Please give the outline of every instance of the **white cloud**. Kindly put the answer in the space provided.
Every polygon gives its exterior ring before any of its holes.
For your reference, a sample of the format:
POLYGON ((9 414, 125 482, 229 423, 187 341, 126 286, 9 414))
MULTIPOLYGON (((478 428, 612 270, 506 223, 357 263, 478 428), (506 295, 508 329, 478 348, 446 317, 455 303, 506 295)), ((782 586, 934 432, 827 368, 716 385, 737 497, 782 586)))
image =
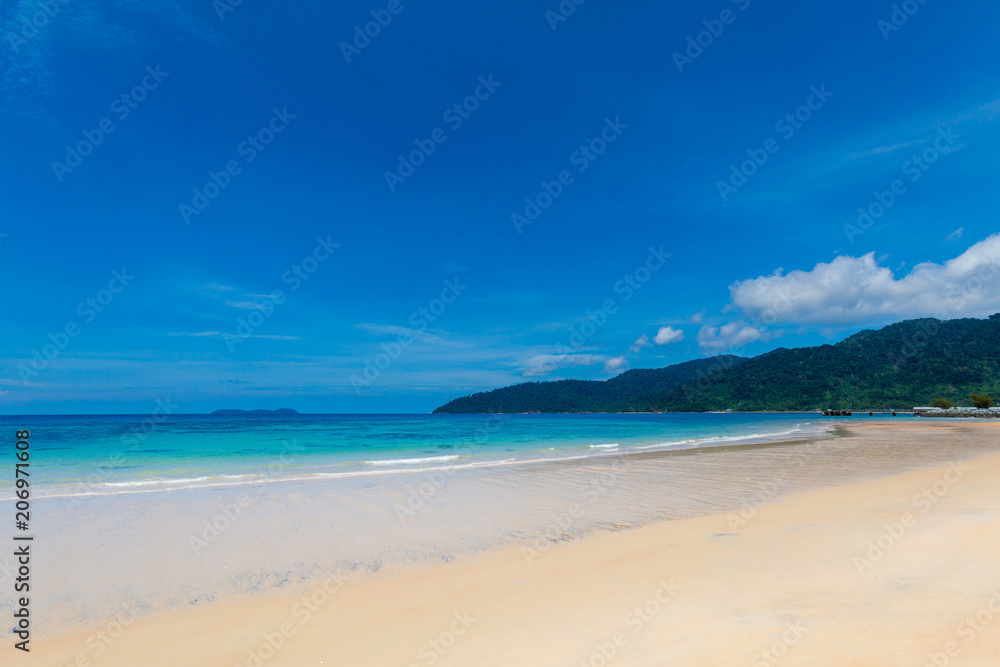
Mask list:
POLYGON ((231 301, 227 300, 226 305, 240 309, 259 310, 264 310, 266 305, 255 302, 247 301, 231 301))
POLYGON ((418 340, 424 342, 437 342, 441 343, 446 342, 445 339, 438 335, 429 331, 416 329, 395 325, 385 325, 374 323, 359 323, 354 326, 377 336, 393 336, 398 338, 418 340))
POLYGON ((879 147, 866 151, 853 153, 847 158, 852 160, 862 158, 868 156, 889 153, 902 148, 906 148, 925 143, 923 140, 915 140, 913 141, 907 141, 893 145, 879 147))
POLYGON ((198 288, 200 290, 205 290, 217 292, 226 291, 233 291, 237 289, 232 286, 225 285, 214 283, 209 283, 198 288))
POLYGON ((624 356, 619 356, 606 360, 604 363, 604 371, 608 373, 616 373, 622 370, 622 368, 628 364, 624 356))
MULTIPOLYGON (((166 336, 177 337, 220 337, 224 335, 221 331, 202 331, 200 332, 166 332, 166 336)), ((301 340, 300 336, 262 334, 251 334, 249 335, 240 335, 241 338, 252 338, 276 340, 291 341, 301 340)))
POLYGON ((735 283, 730 286, 731 309, 739 309, 745 316, 767 324, 788 323, 828 326, 847 326, 875 324, 894 320, 929 316, 942 318, 983 317, 1000 311, 1000 234, 995 234, 971 247, 959 256, 940 264, 929 262, 918 264, 904 277, 897 279, 890 269, 878 265, 874 252, 861 257, 841 256, 828 263, 820 263, 808 271, 795 270, 783 276, 781 268, 773 274, 735 283))
POLYGON ((960 239, 964 231, 964 226, 957 229, 947 236, 947 240, 960 239))
POLYGON ((773 335, 759 326, 742 321, 736 321, 726 324, 721 327, 705 326, 700 329, 697 338, 701 351, 710 354, 718 354, 734 348, 739 348, 757 341, 768 341, 773 335))
POLYGON ((701 324, 704 320, 704 311, 697 313, 693 314, 690 318, 691 323, 696 324, 701 324))
POLYGON ((633 352, 638 352, 642 349, 646 347, 652 347, 653 345, 649 340, 648 334, 644 334, 635 340, 633 344, 629 346, 629 350, 633 352))
POLYGON ((564 366, 577 365, 591 366, 602 361, 602 357, 591 354, 569 354, 559 355, 539 354, 530 358, 522 375, 528 377, 547 375, 564 366))
POLYGON ((658 345, 666 345, 674 342, 678 342, 684 339, 684 331, 668 326, 659 329, 653 341, 658 345))
POLYGON ((223 332, 217 331, 204 331, 200 332, 167 332, 166 336, 185 337, 204 337, 221 336, 223 332))

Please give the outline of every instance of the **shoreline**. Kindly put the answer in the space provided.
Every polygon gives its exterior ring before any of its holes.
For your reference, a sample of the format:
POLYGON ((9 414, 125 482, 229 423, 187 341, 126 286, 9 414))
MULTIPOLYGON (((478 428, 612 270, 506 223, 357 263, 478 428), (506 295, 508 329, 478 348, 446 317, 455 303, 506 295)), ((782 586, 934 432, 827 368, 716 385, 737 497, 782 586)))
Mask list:
MULTIPOLYGON (((624 456, 646 452, 697 451, 746 443, 752 444, 789 443, 788 438, 811 440, 826 438, 837 426, 814 421, 808 427, 800 424, 790 430, 696 437, 645 444, 622 440, 621 444, 594 444, 554 441, 552 447, 519 450, 492 450, 488 445, 470 444, 458 449, 448 449, 438 452, 398 451, 392 455, 404 458, 367 460, 361 459, 319 463, 322 472, 306 466, 293 469, 281 462, 285 453, 291 460, 303 450, 286 446, 277 458, 280 464, 266 471, 211 472, 205 469, 188 472, 179 477, 155 477, 124 480, 118 475, 112 483, 86 481, 84 491, 60 487, 58 481, 35 489, 37 499, 67 499, 122 495, 167 493, 194 490, 252 487, 264 483, 322 482, 328 480, 405 475, 442 471, 450 475, 452 471, 535 465, 604 457, 624 456)), ((13 488, 8 489, 0 483, 0 502, 13 500, 13 488)), ((79 472, 71 480, 79 486, 83 473, 79 472)), ((377 454, 358 451, 356 456, 373 456, 377 454)))
MULTIPOLYGON (((682 592, 670 592, 669 612, 655 618, 700 618, 711 609, 721 614, 720 622, 751 646, 750 637, 766 638, 777 617, 789 616, 788 608, 765 613, 753 606, 769 597, 753 583, 760 576, 784 587, 806 583, 831 596, 835 587, 824 570, 798 574, 775 570, 776 561, 791 567, 800 556, 832 568, 831 556, 845 550, 830 540, 836 534, 861 538, 881 520, 896 521, 899 508, 911 505, 911 493, 898 493, 899 486, 917 492, 944 474, 938 463, 917 465, 917 470, 893 474, 892 466, 907 468, 907 463, 877 456, 871 462, 890 468, 862 481, 837 481, 846 472, 831 468, 825 461, 850 460, 858 445, 888 437, 916 443, 930 439, 930 453, 972 451, 975 464, 935 507, 930 520, 910 527, 916 545, 945 536, 993 544, 1000 499, 988 490, 1000 469, 1000 430, 988 424, 870 423, 828 439, 852 449, 826 448, 804 461, 824 465, 826 471, 787 467, 791 456, 809 445, 758 444, 733 446, 736 451, 717 451, 713 457, 682 457, 708 471, 724 460, 739 468, 752 460, 765 460, 761 480, 782 471, 781 465, 801 476, 759 504, 721 500, 727 511, 654 520, 644 525, 605 523, 576 535, 576 526, 557 527, 557 539, 516 540, 514 545, 454 555, 443 562, 388 563, 374 572, 342 572, 346 580, 326 583, 337 593, 314 587, 321 578, 305 579, 294 593, 273 587, 264 595, 245 596, 138 616, 95 664, 133 664, 144 648, 174 638, 172 664, 251 665, 247 652, 287 621, 293 633, 264 665, 292 665, 323 664, 429 664, 417 653, 433 634, 433 622, 479 604, 483 609, 452 650, 438 656, 440 664, 585 664, 596 649, 591 636, 603 637, 615 646, 617 664, 645 664, 640 648, 647 645, 653 656, 671 650, 677 664, 696 664, 697 647, 683 643, 684 633, 662 620, 648 622, 657 632, 631 634, 619 614, 630 595, 654 599, 659 586, 651 575, 671 563, 661 578, 674 577, 682 592), (338 602, 317 608, 304 624, 290 609, 309 592, 338 602), (711 596, 697 582, 730 578, 735 598, 711 596), (976 513, 936 512, 961 500, 976 513), (735 617, 732 608, 741 589, 749 596, 735 617), (995 521, 979 530, 966 524, 978 517, 995 521), (694 590, 704 600, 684 602, 684 592, 694 590), (800 521, 792 528, 777 519, 796 515, 800 521), (746 614, 754 616, 755 630, 740 625, 746 614), (670 635, 672 649, 649 637, 670 635), (620 630, 629 641, 619 646, 611 638, 620 630), (523 645, 524 655, 511 654, 510 642, 523 645), (328 649, 333 635, 337 651, 328 649), (554 623, 558 629, 540 631, 554 623)), ((101 623, 89 623, 87 631, 73 630, 39 640, 37 651, 59 657, 59 665, 72 664, 101 623)), ((642 463, 641 470, 655 464, 668 471, 681 459, 656 464, 663 452, 631 454, 642 463)), ((783 664, 905 664, 901 662, 797 662, 790 651, 783 664)), ((853 582, 837 569, 856 594, 870 594, 871 578, 853 582)), ((931 564, 918 552, 906 571, 912 577, 931 564)), ((968 554, 937 546, 938 551, 957 563, 968 554)), ((560 479, 580 467, 566 464, 553 471, 560 479)), ((730 645, 715 629, 705 643, 730 645)), ((737 661, 726 658, 711 664, 749 664, 753 653, 737 661)), ((984 581, 992 570, 983 569, 976 576, 984 581)), ((896 441, 881 445, 891 454, 896 441)), ((671 455, 693 453, 676 449, 671 455)))

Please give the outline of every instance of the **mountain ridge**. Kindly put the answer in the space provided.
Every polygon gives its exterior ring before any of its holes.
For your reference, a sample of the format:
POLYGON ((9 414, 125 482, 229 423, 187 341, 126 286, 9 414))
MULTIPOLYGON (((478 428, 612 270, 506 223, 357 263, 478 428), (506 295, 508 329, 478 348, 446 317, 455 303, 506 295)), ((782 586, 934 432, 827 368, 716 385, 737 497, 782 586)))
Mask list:
POLYGON ((901 321, 878 329, 862 330, 837 343, 797 348, 778 348, 751 358, 723 355, 690 361, 658 369, 634 369, 604 381, 580 380, 523 383, 457 398, 434 410, 435 414, 487 412, 697 412, 731 409, 737 411, 762 411, 876 408, 906 409, 925 404, 938 397, 967 402, 970 393, 1000 395, 1000 313, 986 319, 966 318, 950 320, 927 318, 901 321))

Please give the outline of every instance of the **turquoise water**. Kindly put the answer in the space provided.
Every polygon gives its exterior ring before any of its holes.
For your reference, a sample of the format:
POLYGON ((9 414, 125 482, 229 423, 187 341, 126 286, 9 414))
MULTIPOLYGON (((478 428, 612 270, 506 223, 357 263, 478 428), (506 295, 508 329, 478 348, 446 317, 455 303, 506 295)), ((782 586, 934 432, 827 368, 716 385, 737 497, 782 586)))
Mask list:
MULTIPOLYGON (((249 484, 278 480, 390 474, 438 468, 473 468, 664 449, 686 448, 817 435, 831 427, 832 421, 811 413, 793 414, 480 415, 344 415, 248 416, 174 415, 167 417, 103 416, 0 417, 0 424, 12 434, 15 429, 31 429, 32 484, 38 496, 102 495, 249 484)), ((6 475, 0 482, 0 499, 11 498, 12 484, 6 475)))

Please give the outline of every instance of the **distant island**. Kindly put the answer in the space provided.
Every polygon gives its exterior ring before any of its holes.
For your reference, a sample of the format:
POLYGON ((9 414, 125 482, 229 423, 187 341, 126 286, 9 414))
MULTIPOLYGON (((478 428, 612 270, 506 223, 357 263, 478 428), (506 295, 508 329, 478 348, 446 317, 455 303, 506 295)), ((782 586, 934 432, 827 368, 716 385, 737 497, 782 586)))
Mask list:
POLYGON ((211 415, 227 415, 231 416, 242 415, 275 415, 279 416, 294 415, 300 414, 295 409, 281 408, 283 409, 271 410, 264 409, 248 410, 222 409, 213 411, 211 415))
POLYGON ((703 412, 731 409, 735 411, 789 411, 831 409, 909 409, 915 406, 969 404, 970 395, 1000 396, 1000 313, 985 319, 942 320, 930 318, 903 321, 877 330, 863 330, 836 344, 792 349, 782 348, 751 358, 724 355, 691 361, 658 369, 634 369, 604 381, 568 380, 524 383, 458 398, 436 409, 434 413, 703 412))

